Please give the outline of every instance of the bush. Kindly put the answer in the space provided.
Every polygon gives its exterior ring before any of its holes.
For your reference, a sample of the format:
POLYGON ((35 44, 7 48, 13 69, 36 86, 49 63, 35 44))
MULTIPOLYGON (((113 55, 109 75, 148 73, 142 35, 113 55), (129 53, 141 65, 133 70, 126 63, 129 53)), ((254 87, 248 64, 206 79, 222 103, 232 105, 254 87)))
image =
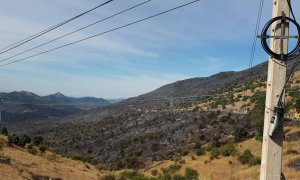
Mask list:
POLYGON ((246 129, 241 127, 236 127, 238 128, 235 128, 234 132, 235 142, 238 142, 245 139, 247 137, 248 133, 246 129))
POLYGON ((210 155, 210 159, 212 160, 218 158, 220 154, 220 152, 218 148, 213 148, 211 151, 210 155))
POLYGON ((9 135, 8 134, 8 131, 6 127, 3 127, 1 130, 1 134, 5 136, 9 135))
POLYGON ((243 164, 248 164, 251 160, 252 158, 253 160, 254 156, 250 150, 248 149, 244 151, 242 155, 239 156, 238 160, 243 164))
POLYGON ((205 150, 202 148, 198 148, 196 151, 197 156, 201 156, 205 154, 205 150))
POLYGON ((33 145, 37 146, 41 144, 43 144, 43 138, 40 136, 35 136, 33 139, 33 145))
POLYGON ((238 160, 243 164, 248 164, 250 166, 254 166, 261 163, 261 158, 257 157, 255 157, 249 149, 248 149, 244 151, 243 154, 239 156, 238 160))
POLYGON ((254 166, 262 164, 261 163, 261 158, 259 157, 255 157, 251 159, 249 163, 249 166, 254 166))
POLYGON ((22 147, 24 147, 26 144, 31 142, 31 138, 27 135, 24 135, 20 137, 20 140, 18 145, 22 147))
POLYGON ((224 147, 219 148, 220 154, 222 154, 224 156, 228 156, 233 155, 236 151, 235 147, 233 143, 229 143, 223 146, 224 147))
POLYGON ((186 168, 186 170, 185 175, 186 179, 191 180, 198 180, 198 172, 197 171, 190 168, 186 168))
POLYGON ((41 153, 45 153, 46 149, 47 149, 45 145, 41 144, 39 147, 39 149, 41 153))
POLYGON ((9 135, 8 138, 8 143, 10 144, 19 145, 19 141, 20 141, 19 137, 17 135, 13 134, 14 135, 9 135))

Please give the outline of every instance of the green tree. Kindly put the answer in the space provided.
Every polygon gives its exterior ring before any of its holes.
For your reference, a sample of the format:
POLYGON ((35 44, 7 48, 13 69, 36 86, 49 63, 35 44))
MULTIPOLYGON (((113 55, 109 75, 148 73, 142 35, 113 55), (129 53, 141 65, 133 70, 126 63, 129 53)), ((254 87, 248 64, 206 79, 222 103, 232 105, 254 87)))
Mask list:
POLYGON ((19 146, 24 147, 26 144, 31 142, 31 138, 27 135, 22 135, 20 138, 19 145, 18 143, 19 146))
POLYGON ((47 149, 45 145, 41 144, 40 146, 39 144, 39 149, 41 153, 45 153, 45 152, 47 149))
POLYGON ((19 137, 17 135, 13 134, 13 135, 8 136, 8 143, 11 144, 19 145, 19 141, 20 141, 19 137))
POLYGON ((41 144, 43 144, 43 138, 40 136, 35 136, 33 139, 33 145, 37 146, 41 144))
POLYGON ((238 127, 234 129, 234 132, 235 142, 238 142, 246 138, 248 134, 247 130, 244 128, 242 127, 238 127))
POLYGON ((3 127, 1 130, 1 134, 7 136, 8 135, 8 131, 6 127, 3 127))

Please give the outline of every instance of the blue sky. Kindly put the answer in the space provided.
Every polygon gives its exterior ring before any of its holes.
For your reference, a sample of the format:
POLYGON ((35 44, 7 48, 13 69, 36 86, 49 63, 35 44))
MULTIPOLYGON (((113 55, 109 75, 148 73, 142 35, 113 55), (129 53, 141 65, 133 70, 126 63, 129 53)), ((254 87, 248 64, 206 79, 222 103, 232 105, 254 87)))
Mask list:
MULTIPOLYGON (((4 92, 26 90, 42 95, 60 92, 70 96, 91 96, 109 98, 124 98, 136 96, 153 90, 163 85, 188 78, 209 76, 218 72, 232 70, 236 71, 248 68, 250 53, 258 9, 259 0, 203 0, 195 4, 178 10, 106 35, 96 38, 18 63, 0 69, 0 90, 4 92)), ((0 8, 0 48, 8 45, 54 25, 93 7, 105 1, 103 0, 74 0, 70 1, 64 0, 2 0, 0 8)), ((134 10, 36 50, 34 52, 18 57, 20 58, 104 31, 182 4, 189 0, 151 0, 153 1, 134 10)), ((142 2, 144 0, 115 0, 115 1, 34 41, 6 54, 0 55, 0 59, 11 56, 21 51, 42 43, 103 18, 142 2)), ((272 0, 265 0, 262 22, 262 26, 271 16, 272 0)), ((254 65, 267 60, 267 56, 261 49, 260 43, 258 43, 254 65)))

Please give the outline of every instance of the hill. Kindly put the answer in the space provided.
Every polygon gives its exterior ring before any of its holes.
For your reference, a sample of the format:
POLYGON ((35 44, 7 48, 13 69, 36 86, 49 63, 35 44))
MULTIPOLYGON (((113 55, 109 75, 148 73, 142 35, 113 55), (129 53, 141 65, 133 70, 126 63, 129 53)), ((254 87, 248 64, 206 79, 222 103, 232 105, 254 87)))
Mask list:
POLYGON ((31 150, 26 148, 22 148, 15 146, 7 146, 7 138, 0 135, 0 174, 2 175, 0 179, 6 180, 19 179, 32 179, 36 180, 57 179, 55 180, 70 179, 78 180, 85 179, 99 179, 100 175, 100 171, 92 165, 84 163, 79 161, 75 161, 47 151, 44 153, 39 152, 39 150, 35 147, 31 150))
MULTIPOLYGON (((254 156, 259 157, 261 153, 261 143, 254 139, 250 139, 237 144, 233 146, 234 148, 224 155, 221 154, 217 157, 212 159, 212 151, 204 150, 200 153, 199 149, 194 150, 182 156, 178 156, 165 160, 154 161, 149 163, 142 169, 137 170, 127 169, 119 171, 111 171, 105 170, 99 166, 97 167, 88 163, 83 162, 76 160, 72 160, 73 157, 68 157, 47 151, 42 154, 36 146, 29 150, 28 145, 24 148, 13 145, 7 146, 7 137, 0 135, 0 173, 6 176, 1 178, 5 180, 16 179, 29 179, 40 180, 53 179, 57 180, 70 179, 93 179, 108 180, 119 179, 130 180, 134 179, 145 180, 155 180, 181 178, 190 179, 185 176, 198 177, 200 179, 258 179, 260 166, 244 164, 238 159, 248 149, 254 156), (189 174, 186 173, 189 168, 189 174)), ((284 143, 283 164, 283 172, 287 179, 297 179, 300 174, 299 166, 296 165, 300 159, 299 140, 293 140, 293 136, 300 133, 300 123, 298 127, 292 126, 285 127, 286 136, 289 140, 284 143)))
MULTIPOLYGON (((111 105, 90 110, 68 117, 51 119, 43 121, 33 121, 20 124, 5 124, 11 131, 19 134, 40 135, 44 137, 47 144, 53 151, 80 156, 89 156, 100 164, 104 164, 113 169, 121 169, 125 167, 142 168, 146 166, 149 161, 163 160, 190 152, 193 148, 211 144, 216 147, 220 147, 231 141, 240 141, 254 137, 261 138, 264 106, 264 90, 266 71, 266 62, 250 70, 222 73, 206 78, 199 78, 186 80, 165 86, 147 94, 111 105), (188 100, 178 98, 172 102, 178 95, 197 96, 188 100), (156 101, 156 97, 167 97, 160 101, 156 101), (169 90, 171 86, 178 90, 169 90), (214 80, 217 85, 213 86, 214 80), (244 112, 245 107, 248 112, 244 112)), ((290 110, 295 110, 296 102, 299 94, 293 93, 288 97, 292 101, 290 110)), ((293 79, 290 87, 293 91, 298 92, 300 87, 296 79, 293 79)))

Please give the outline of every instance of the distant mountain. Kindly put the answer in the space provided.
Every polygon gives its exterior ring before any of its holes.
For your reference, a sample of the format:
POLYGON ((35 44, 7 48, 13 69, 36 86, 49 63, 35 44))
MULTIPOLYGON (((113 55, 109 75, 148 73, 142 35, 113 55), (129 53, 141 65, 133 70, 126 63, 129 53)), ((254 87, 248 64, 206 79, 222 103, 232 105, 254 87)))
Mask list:
POLYGON ((8 99, 6 100, 9 101, 7 102, 20 104, 21 103, 33 104, 52 105, 70 105, 75 106, 81 108, 89 108, 94 107, 105 106, 111 104, 110 102, 104 99, 100 98, 88 97, 76 98, 72 97, 68 97, 58 92, 57 93, 46 96, 39 96, 33 93, 24 91, 19 92, 13 91, 15 92, 5 93, 0 93, 0 98, 8 99))
POLYGON ((104 99, 100 98, 88 97, 76 98, 72 97, 68 97, 59 92, 51 95, 45 96, 39 96, 33 93, 24 91, 18 92, 14 91, 9 93, 0 93, 0 98, 4 101, 2 117, 3 121, 13 122, 20 121, 40 119, 45 119, 51 117, 62 117, 67 116, 81 112, 87 109, 98 107, 102 107, 111 104, 110 102, 104 99))
POLYGON ((106 99, 112 104, 114 104, 122 101, 126 99, 122 98, 119 98, 117 99, 106 99))

